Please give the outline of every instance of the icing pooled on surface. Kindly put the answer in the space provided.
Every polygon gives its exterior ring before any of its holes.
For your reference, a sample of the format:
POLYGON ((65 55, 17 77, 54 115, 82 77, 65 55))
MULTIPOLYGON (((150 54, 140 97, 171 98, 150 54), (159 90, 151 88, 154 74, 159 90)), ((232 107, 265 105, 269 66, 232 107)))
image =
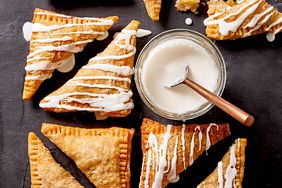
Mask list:
POLYGON ((191 18, 186 18, 185 20, 185 24, 190 25, 188 26, 192 25, 193 21, 191 18))
POLYGON ((142 29, 138 29, 137 33, 137 37, 139 38, 147 36, 152 34, 153 33, 149 30, 142 29))

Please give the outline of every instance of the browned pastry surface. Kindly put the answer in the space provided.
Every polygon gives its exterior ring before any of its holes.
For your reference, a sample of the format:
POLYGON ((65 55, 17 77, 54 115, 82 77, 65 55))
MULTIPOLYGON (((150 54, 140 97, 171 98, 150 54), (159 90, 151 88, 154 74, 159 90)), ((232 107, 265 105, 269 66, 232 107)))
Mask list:
POLYGON ((219 24, 215 23, 206 26, 206 33, 208 37, 218 40, 238 39, 263 33, 274 33, 282 31, 282 22, 278 22, 282 17, 282 13, 270 5, 264 0, 246 0, 239 3, 230 0, 226 2, 223 0, 210 0, 208 4, 209 8, 208 13, 209 18, 205 20, 215 21, 222 19, 227 23, 231 23, 238 22, 239 26, 235 30, 230 31, 226 34, 223 34, 220 30, 219 24), (242 23, 237 21, 239 21, 240 16, 242 18, 242 23), (256 21, 255 21, 258 16, 262 16, 256 21), (253 20, 255 24, 249 24, 253 20), (248 15, 245 18, 244 14, 248 15))
MULTIPOLYGON (((172 126, 170 132, 170 136, 167 147, 166 160, 169 161, 166 167, 161 186, 164 187, 169 183, 168 176, 172 169, 172 160, 174 157, 174 150, 176 146, 177 148, 176 153, 177 157, 176 164, 176 175, 178 175, 193 163, 202 153, 206 151, 207 141, 209 138, 210 142, 210 146, 214 145, 214 144, 230 135, 230 132, 228 124, 203 124, 199 125, 195 124, 192 124, 184 126, 184 130, 182 132, 183 126, 172 126), (199 135, 201 131, 202 137, 201 141, 199 135), (193 139, 194 146, 191 145, 193 139), (191 146, 193 152, 191 155, 191 146), (208 137, 206 136, 208 131, 208 137), (185 148, 183 145, 184 142, 185 148)), ((150 135, 154 135, 156 137, 158 144, 159 150, 163 144, 164 136, 168 130, 168 127, 157 122, 146 118, 143 121, 141 128, 142 140, 143 161, 140 182, 140 187, 145 187, 145 185, 152 187, 153 183, 156 179, 156 175, 159 165, 156 161, 161 157, 152 151, 154 151, 150 145, 148 141, 150 135), (151 160, 148 159, 149 153, 150 151, 151 155, 151 160), (147 168, 149 170, 147 173, 147 168)))
MULTIPOLYGON (((219 181, 223 187, 224 186, 226 182, 225 174, 226 174, 228 167, 230 164, 231 149, 229 149, 229 150, 224 156, 220 162, 222 163, 222 172, 223 173, 219 172, 219 167, 218 167, 201 183, 196 187, 198 188, 206 188, 219 187, 219 181), (223 179, 219 178, 219 173, 221 174, 222 178, 223 179)), ((232 187, 235 187, 242 188, 242 182, 244 175, 245 154, 245 149, 247 144, 247 140, 244 138, 238 138, 233 145, 235 148, 236 164, 235 169, 236 167, 236 175, 232 182, 232 187)))
POLYGON ((32 132, 30 132, 28 138, 28 153, 30 162, 31 188, 61 188, 65 187, 74 188, 82 188, 79 182, 67 171, 63 168, 55 161, 50 152, 44 145, 40 139, 32 132))
POLYGON ((41 130, 43 134, 47 137, 75 162, 77 166, 89 179, 97 188, 130 187, 130 167, 131 143, 132 137, 134 133, 134 129, 127 129, 114 127, 106 129, 89 129, 73 127, 69 127, 44 123, 41 130))
MULTIPOLYGON (((114 86, 130 92, 130 83, 124 81, 120 81, 111 79, 89 79, 87 80, 79 80, 80 85, 70 85, 68 84, 70 81, 63 85, 63 86, 46 97, 40 102, 40 105, 44 110, 56 112, 72 112, 77 111, 83 109, 86 111, 94 112, 97 119, 104 119, 108 117, 122 117, 126 116, 130 114, 131 110, 130 108, 124 109, 106 111, 101 107, 95 105, 91 106, 90 104, 85 102, 83 103, 75 101, 71 101, 66 98, 59 101, 59 103, 61 106, 65 105, 72 108, 72 109, 65 108, 61 107, 47 107, 43 104, 51 101, 47 99, 55 96, 78 92, 82 92, 86 93, 107 95, 118 94, 121 92, 114 88, 108 88, 90 87, 88 86, 82 87, 81 84, 92 84, 90 85, 102 84, 110 87, 114 86)), ((96 69, 85 69, 83 66, 71 80, 75 80, 77 82, 75 79, 87 76, 93 77, 98 76, 110 76, 114 77, 131 79, 131 75, 125 76, 114 72, 96 69)), ((104 64, 118 66, 126 66, 132 69, 134 64, 134 54, 130 55, 132 56, 117 60, 113 59, 98 60, 90 60, 86 66, 91 66, 97 64, 104 64)), ((123 49, 116 45, 117 38, 115 38, 108 46, 103 52, 99 53, 96 57, 113 56, 123 56, 121 55, 132 53, 130 50, 123 49)), ((132 20, 124 30, 128 30, 137 31, 139 27, 140 23, 138 21, 132 20)), ((78 96, 74 95, 70 97, 77 99, 85 99, 90 97, 86 95, 80 95, 78 96)), ((130 45, 135 46, 136 44, 136 35, 133 35, 130 40, 130 45)), ((130 97, 128 101, 124 101, 125 105, 133 102, 130 97)), ((125 40, 121 40, 121 44, 125 44, 125 40)))
MULTIPOLYGON (((107 20, 113 20, 112 24, 106 25, 88 25, 86 24, 99 22, 95 19, 91 18, 83 18, 67 16, 53 12, 40 9, 36 8, 34 12, 33 18, 32 22, 38 24, 45 26, 63 26, 67 24, 84 24, 71 27, 66 27, 53 30, 49 31, 36 32, 32 32, 32 34, 29 48, 30 50, 30 54, 39 49, 41 49, 45 46, 58 46, 67 45, 75 42, 93 40, 99 35, 92 33, 94 32, 104 32, 111 28, 113 24, 120 19, 116 16, 107 17, 100 19, 107 20), (39 40, 49 38, 61 38, 63 37, 71 37, 72 40, 63 41, 41 42, 34 42, 39 40), (83 33, 71 34, 71 32, 91 32, 87 34, 83 33), (46 15, 42 14, 46 12, 46 15)), ((37 79, 25 80, 23 94, 23 99, 26 100, 31 98, 45 79, 52 76, 54 69, 49 70, 42 70, 26 71, 26 77, 42 77, 42 79, 37 79)), ((59 62, 66 59, 70 57, 74 53, 67 51, 44 51, 31 57, 31 59, 27 59, 27 65, 34 64, 40 62, 51 62, 54 66, 59 66, 59 62), (32 58, 37 58, 41 58, 40 60, 32 58)), ((76 47, 82 50, 87 43, 77 44, 76 47)))

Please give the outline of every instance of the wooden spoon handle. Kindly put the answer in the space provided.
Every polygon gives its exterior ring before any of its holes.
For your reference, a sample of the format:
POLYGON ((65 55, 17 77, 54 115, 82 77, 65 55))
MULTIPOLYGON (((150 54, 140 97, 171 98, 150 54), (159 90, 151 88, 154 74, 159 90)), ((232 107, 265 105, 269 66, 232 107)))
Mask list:
POLYGON ((252 116, 246 112, 232 104, 220 97, 211 92, 194 82, 188 79, 185 79, 183 83, 195 90, 198 93, 209 101, 237 120, 246 126, 250 126, 253 124, 254 120, 253 116, 252 116))

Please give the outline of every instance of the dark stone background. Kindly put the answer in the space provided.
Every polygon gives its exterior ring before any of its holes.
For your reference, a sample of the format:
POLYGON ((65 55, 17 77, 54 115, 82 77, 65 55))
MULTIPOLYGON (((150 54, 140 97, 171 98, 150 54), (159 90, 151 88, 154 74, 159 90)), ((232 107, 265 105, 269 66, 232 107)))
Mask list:
MULTIPOLYGON (((177 12, 174 6, 174 1, 164 0, 160 22, 152 22, 148 17, 141 0, 13 0, 0 0, 0 82, 1 168, 0 183, 2 188, 29 187, 30 183, 29 167, 27 152, 27 138, 28 132, 33 131, 45 142, 57 159, 68 169, 85 185, 91 186, 66 157, 40 133, 41 124, 45 122, 84 127, 106 127, 117 126, 135 128, 136 132, 133 140, 132 163, 131 167, 132 175, 131 181, 133 188, 138 187, 142 157, 140 143, 140 128, 142 117, 148 117, 166 123, 180 124, 181 122, 172 122, 158 116, 149 110, 142 102, 134 86, 133 85, 135 107, 131 115, 126 118, 96 121, 94 115, 86 112, 67 114, 57 114, 45 112, 37 106, 39 101, 48 94, 58 88, 75 74, 79 68, 86 64, 88 60, 107 46, 111 40, 114 33, 122 28, 132 19, 141 20, 141 28, 152 30, 153 34, 148 37, 138 39, 138 54, 144 44, 155 35, 165 30, 175 28, 189 28, 204 33, 203 20, 206 16, 206 7, 202 7, 198 15, 177 12), (55 72, 52 78, 44 82, 31 101, 25 101, 21 99, 25 73, 24 69, 26 57, 28 50, 28 43, 22 38, 22 25, 27 21, 31 21, 33 12, 36 7, 76 16, 103 16, 116 15, 120 16, 120 22, 111 29, 110 36, 106 41, 96 41, 88 45, 83 52, 76 54, 76 66, 70 73, 64 74, 55 72), (184 20, 188 17, 193 18, 194 24, 190 26, 185 25, 184 20)), ((282 117, 281 113, 282 99, 282 34, 278 34, 274 43, 267 42, 264 35, 233 41, 227 41, 215 42, 222 52, 227 66, 227 82, 223 97, 246 110, 255 116, 257 122, 250 128, 246 128, 215 107, 206 114, 187 123, 220 123, 229 122, 231 127, 232 136, 211 148, 208 156, 203 155, 189 168, 179 176, 181 181, 168 187, 194 187, 204 179, 215 167, 233 141, 239 137, 248 137, 248 143, 246 154, 245 176, 242 187, 282 187, 282 117)), ((282 11, 282 2, 273 0, 270 3, 282 11)))

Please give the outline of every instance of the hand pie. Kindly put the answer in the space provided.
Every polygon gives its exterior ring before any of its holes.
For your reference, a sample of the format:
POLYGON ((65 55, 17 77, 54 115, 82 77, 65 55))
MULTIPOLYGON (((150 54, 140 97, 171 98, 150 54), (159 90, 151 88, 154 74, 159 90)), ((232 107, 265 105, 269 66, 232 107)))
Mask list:
POLYGON ((179 126, 163 125, 149 119, 144 119, 141 127, 142 141, 143 161, 140 182, 140 188, 147 187, 165 187, 169 182, 173 183, 178 181, 179 177, 179 174, 192 164, 203 152, 208 150, 214 144, 230 135, 230 132, 228 124, 223 124, 219 125, 213 124, 207 124, 197 125, 195 124, 179 126))
POLYGON ((161 9, 162 0, 143 0, 148 14, 150 18, 154 21, 159 21, 159 17, 161 9))
POLYGON ((112 187, 119 188, 126 188, 130 187, 130 166, 131 144, 132 137, 134 133, 133 129, 116 128, 116 127, 105 129, 88 129, 62 126, 43 123, 41 131, 47 137, 75 162, 77 166, 89 179, 97 188, 108 188, 112 187))
POLYGON ((200 0, 177 0, 175 6, 176 7, 178 11, 185 11, 192 10, 190 11, 194 12, 198 9, 200 2, 200 0))
POLYGON ((31 185, 32 188, 45 188, 49 187, 56 188, 66 187, 71 188, 82 188, 79 182, 67 171, 56 162, 52 156, 50 152, 44 145, 38 137, 32 132, 30 132, 28 138, 28 152, 30 163, 31 185))
POLYGON ((88 64, 82 67, 75 76, 60 88, 43 99, 40 103, 40 107, 48 111, 59 112, 87 111, 95 113, 97 119, 105 119, 108 117, 123 117, 129 115, 133 107, 133 103, 131 97, 133 92, 130 90, 131 76, 133 72, 134 55, 136 51, 136 35, 139 25, 139 21, 131 21, 129 25, 119 33, 106 49, 95 57, 89 60, 88 64))
POLYGON ((279 11, 270 5, 264 0, 245 0, 237 1, 237 3, 228 1, 228 3, 222 0, 212 0, 208 3, 209 7, 208 13, 209 17, 203 22, 207 26, 206 31, 208 37, 218 40, 222 40, 242 38, 263 33, 269 33, 267 38, 272 38, 273 41, 276 34, 282 30, 282 13, 278 12, 279 11))
POLYGON ((23 28, 26 40, 30 41, 30 52, 27 57, 26 74, 23 93, 23 99, 26 100, 31 98, 37 90, 43 81, 51 77, 54 70, 57 69, 63 72, 69 72, 75 64, 74 53, 81 52, 86 44, 92 41, 99 36, 107 34, 107 30, 111 28, 115 22, 117 22, 119 18, 115 16, 104 18, 82 18, 69 16, 39 9, 35 9, 32 23, 26 23, 23 28))
POLYGON ((197 186, 197 188, 202 188, 223 187, 234 187, 242 188, 242 182, 244 175, 245 152, 245 148, 247 143, 247 140, 243 138, 238 138, 235 142, 230 148, 228 152, 224 155, 223 159, 219 162, 217 167, 202 183, 197 186))

